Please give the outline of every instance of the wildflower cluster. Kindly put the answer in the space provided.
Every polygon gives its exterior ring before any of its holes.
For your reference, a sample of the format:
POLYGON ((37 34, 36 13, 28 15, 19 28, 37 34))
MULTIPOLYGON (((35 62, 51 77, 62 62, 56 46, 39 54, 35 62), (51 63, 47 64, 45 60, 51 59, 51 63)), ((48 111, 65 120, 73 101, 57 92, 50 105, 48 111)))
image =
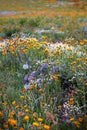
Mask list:
POLYGON ((67 128, 67 130, 71 128, 74 130, 78 129, 82 129, 86 130, 87 126, 87 87, 87 55, 86 51, 87 45, 87 40, 78 41, 76 44, 72 43, 76 40, 72 39, 66 39, 64 43, 54 43, 56 44, 50 43, 50 44, 44 41, 40 41, 34 38, 19 38, 15 38, 6 40, 4 45, 0 48, 0 58, 1 56, 0 63, 1 72, 5 73, 6 76, 0 80, 0 129, 6 129, 13 130, 11 129, 24 130, 34 129, 51 130, 56 130, 60 129, 67 128), (7 78, 8 72, 11 79, 7 78), (8 79, 8 83, 6 82, 8 79))

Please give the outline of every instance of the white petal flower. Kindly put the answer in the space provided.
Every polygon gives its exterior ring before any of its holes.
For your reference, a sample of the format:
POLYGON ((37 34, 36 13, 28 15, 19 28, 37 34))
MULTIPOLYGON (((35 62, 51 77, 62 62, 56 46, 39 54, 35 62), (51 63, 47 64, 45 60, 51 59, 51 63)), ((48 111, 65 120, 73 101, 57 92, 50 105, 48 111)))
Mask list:
POLYGON ((29 89, 30 84, 25 84, 24 87, 26 90, 29 89))
POLYGON ((29 68, 29 66, 26 62, 23 66, 24 71, 25 70, 29 68))

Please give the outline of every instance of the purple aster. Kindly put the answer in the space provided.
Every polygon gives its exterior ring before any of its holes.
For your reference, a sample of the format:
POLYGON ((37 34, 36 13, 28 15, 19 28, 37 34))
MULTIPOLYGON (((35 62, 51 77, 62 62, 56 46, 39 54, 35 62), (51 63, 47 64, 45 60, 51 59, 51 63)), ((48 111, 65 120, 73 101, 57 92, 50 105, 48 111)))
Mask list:
POLYGON ((28 80, 28 76, 30 75, 26 74, 24 77, 24 81, 27 81, 28 80))
POLYGON ((42 79, 40 78, 36 80, 36 84, 38 85, 42 85, 41 84, 42 79))
POLYGON ((29 76, 28 79, 29 82, 33 80, 34 77, 33 76, 29 76))
POLYGON ((55 66, 53 66, 50 70, 50 74, 57 72, 58 72, 58 70, 59 66, 57 65, 55 66))
POLYGON ((42 63, 41 66, 40 70, 43 71, 48 68, 48 67, 47 63, 42 63))
POLYGON ((30 75, 30 76, 35 77, 38 73, 38 71, 33 71, 30 75))

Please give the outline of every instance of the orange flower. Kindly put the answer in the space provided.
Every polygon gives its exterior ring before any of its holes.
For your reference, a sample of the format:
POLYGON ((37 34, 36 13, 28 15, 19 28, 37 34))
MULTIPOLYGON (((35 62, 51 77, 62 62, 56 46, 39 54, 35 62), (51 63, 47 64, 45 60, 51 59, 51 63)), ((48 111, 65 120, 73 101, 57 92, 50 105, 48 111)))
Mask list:
POLYGON ((84 121, 83 120, 83 118, 79 117, 78 120, 80 122, 84 121))
POLYGON ((15 105, 16 103, 16 101, 13 101, 12 104, 15 105))
POLYGON ((20 127, 19 130, 24 130, 24 128, 22 127, 20 127))
POLYGON ((70 118, 70 121, 74 121, 74 118, 70 118))
POLYGON ((71 101, 72 101, 75 99, 73 98, 68 99, 71 101))
POLYGON ((19 106, 18 104, 15 108, 17 108, 15 109, 19 108, 19 106))
POLYGON ((29 112, 29 109, 25 109, 25 112, 29 112))
POLYGON ((8 121, 9 124, 13 126, 16 125, 16 120, 9 118, 8 121))
POLYGON ((75 126, 76 125, 80 125, 80 122, 78 121, 74 121, 75 126))
POLYGON ((37 117, 37 113, 33 113, 33 117, 37 117))
POLYGON ((25 121, 29 119, 29 116, 25 115, 27 116, 23 116, 25 117, 23 118, 25 121))
POLYGON ((42 92, 43 92, 43 90, 41 88, 37 91, 42 92))
POLYGON ((68 103, 69 105, 73 105, 74 103, 74 101, 69 101, 68 103))
POLYGON ((37 126, 39 126, 38 122, 33 122, 33 126, 39 127, 37 126))
POLYGON ((38 121, 42 122, 44 120, 42 118, 38 118, 38 121))
POLYGON ((45 126, 43 126, 45 130, 50 130, 50 126, 45 124, 43 125, 45 126))
POLYGON ((0 116, 2 116, 2 112, 0 110, 0 116))
POLYGON ((72 65, 76 64, 76 61, 74 61, 70 64, 72 65))
POLYGON ((3 126, 5 126, 3 127, 7 129, 8 127, 8 123, 6 121, 3 126))

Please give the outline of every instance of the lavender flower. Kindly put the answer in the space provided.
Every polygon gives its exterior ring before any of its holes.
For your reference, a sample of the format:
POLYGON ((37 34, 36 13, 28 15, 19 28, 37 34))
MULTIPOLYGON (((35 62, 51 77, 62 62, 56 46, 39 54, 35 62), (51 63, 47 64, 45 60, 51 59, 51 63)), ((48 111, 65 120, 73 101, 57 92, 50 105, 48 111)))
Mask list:
POLYGON ((30 75, 30 76, 35 77, 38 73, 38 71, 33 71, 30 75))
POLYGON ((50 74, 57 72, 58 72, 58 70, 59 66, 57 65, 55 66, 53 66, 50 70, 50 74))
POLYGON ((42 79, 40 78, 36 80, 36 83, 39 87, 41 85, 42 79))
POLYGON ((29 75, 27 73, 24 77, 24 81, 28 81, 28 79, 29 75))
POLYGON ((42 71, 47 70, 48 66, 47 63, 42 63, 41 66, 40 71, 42 71))
POLYGON ((29 76, 28 78, 28 82, 31 82, 32 81, 34 77, 33 76, 29 76))

